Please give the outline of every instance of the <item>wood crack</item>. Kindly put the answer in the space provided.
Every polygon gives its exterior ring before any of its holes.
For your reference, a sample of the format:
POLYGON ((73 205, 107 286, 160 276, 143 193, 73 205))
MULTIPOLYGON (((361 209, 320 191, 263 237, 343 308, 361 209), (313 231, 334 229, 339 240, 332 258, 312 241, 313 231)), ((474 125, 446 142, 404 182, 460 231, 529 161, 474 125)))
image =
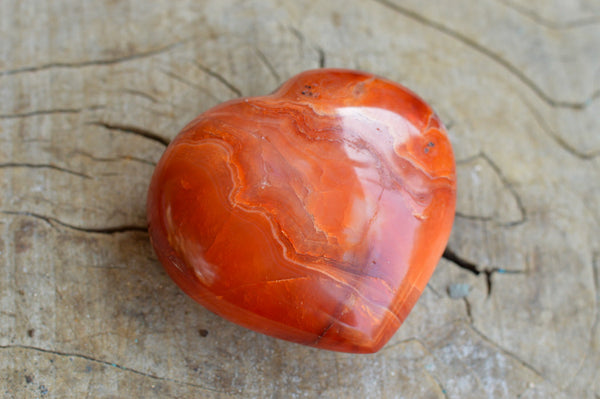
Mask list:
MULTIPOLYGON (((316 46, 310 45, 317 53, 318 57, 318 61, 317 62, 318 68, 325 68, 326 64, 326 53, 323 48, 317 45, 316 46)), ((302 47, 307 41, 303 33, 299 30, 292 26, 287 27, 290 31, 296 38, 299 42, 302 47)))
POLYGON ((600 97, 600 89, 596 89, 588 98, 580 102, 576 102, 557 100, 551 97, 529 77, 515 66, 494 52, 470 38, 439 23, 429 19, 418 13, 388 0, 372 0, 415 21, 438 31, 460 42, 493 61, 497 64, 501 66, 520 81, 542 100, 549 105, 556 108, 566 108, 578 110, 583 110, 600 97))
POLYGON ((456 210, 455 215, 458 218, 470 220, 487 222, 490 221, 494 220, 493 217, 489 216, 481 216, 465 214, 461 212, 457 211, 456 210))
POLYGON ((470 303, 467 297, 463 297, 462 299, 463 299, 465 306, 465 310, 468 318, 470 322, 471 325, 472 323, 473 325, 474 321, 472 313, 472 308, 470 303))
POLYGON ((116 64, 157 55, 163 53, 167 52, 193 39, 194 38, 187 38, 159 48, 115 58, 111 58, 91 60, 76 62, 58 62, 48 63, 36 66, 31 66, 5 70, 0 72, 0 76, 7 75, 13 75, 22 73, 37 72, 50 69, 61 68, 79 68, 91 66, 102 66, 116 64))
POLYGON ((518 4, 508 0, 496 0, 500 3, 513 10, 534 22, 550 30, 562 30, 587 27, 593 25, 600 24, 600 15, 595 15, 562 23, 556 22, 543 17, 531 10, 518 4))
POLYGON ((487 297, 491 296, 493 285, 493 278, 494 274, 525 274, 525 272, 520 270, 514 270, 497 267, 491 267, 485 268, 459 255, 448 246, 444 251, 442 257, 457 266, 477 276, 484 275, 486 279, 487 293, 487 297))
POLYGON ((449 399, 449 397, 447 391, 440 381, 426 368, 422 368, 422 371, 428 376, 429 376, 438 389, 439 391, 445 399, 449 399))
POLYGON ((154 167, 156 166, 156 162, 150 161, 146 159, 133 156, 129 155, 125 155, 116 157, 98 157, 90 153, 83 151, 79 150, 75 150, 68 153, 69 158, 75 155, 83 156, 97 162, 105 162, 109 163, 114 162, 127 162, 129 161, 136 162, 154 167))
POLYGON ((318 47, 316 48, 318 55, 318 64, 319 68, 325 68, 326 66, 326 54, 322 47, 318 47))
MULTIPOLYGON (((508 227, 512 227, 520 225, 524 223, 528 220, 526 208, 519 194, 514 187, 514 186, 504 175, 500 167, 484 152, 481 152, 477 154, 457 161, 456 165, 467 163, 479 158, 481 159, 489 165, 500 180, 502 184, 510 193, 514 199, 520 214, 520 219, 506 223, 497 223, 501 226, 508 227)), ((460 218, 464 219, 487 222, 493 220, 493 217, 479 216, 466 214, 459 212, 455 212, 455 215, 460 218)))
POLYGON ((292 26, 287 27, 290 31, 296 38, 299 41, 301 45, 305 45, 304 44, 306 40, 302 32, 301 32, 296 28, 292 26))
POLYGON ((277 84, 281 84, 281 78, 279 74, 275 68, 266 56, 261 50, 256 47, 254 49, 259 59, 271 74, 275 80, 277 84))
POLYGON ((8 114, 0 114, 0 119, 12 119, 29 117, 41 115, 62 114, 76 114, 82 112, 82 109, 71 109, 65 108, 67 109, 54 109, 38 110, 20 113, 8 114))
POLYGON ((151 102, 156 104, 160 103, 160 101, 156 99, 156 98, 149 94, 140 90, 132 89, 123 89, 119 92, 129 94, 143 98, 151 102))
POLYGON ((547 125, 543 117, 529 102, 522 98, 523 103, 533 116, 535 120, 542 130, 545 133, 560 147, 571 155, 582 160, 590 160, 600 156, 600 149, 590 151, 586 153, 579 150, 569 143, 547 125))
POLYGON ((210 76, 216 79, 239 97, 243 97, 242 91, 230 82, 222 75, 207 67, 203 65, 198 63, 193 63, 196 67, 210 76))
POLYGON ((118 131, 125 133, 132 134, 152 140, 164 146, 169 146, 170 140, 165 138, 158 134, 144 128, 128 125, 113 124, 99 121, 92 121, 85 124, 99 126, 109 130, 118 131))
POLYGON ((519 220, 505 224, 507 226, 516 226, 525 223, 527 220, 527 214, 526 209, 520 196, 513 186, 504 175, 500 167, 499 167, 486 153, 482 152, 478 155, 487 162, 501 180, 503 184, 510 192, 513 196, 515 200, 520 213, 521 213, 521 217, 519 220))
POLYGON ((84 354, 75 353, 71 353, 37 347, 27 345, 15 344, 9 345, 0 345, 0 349, 6 350, 7 349, 19 349, 32 351, 70 358, 77 358, 106 366, 115 368, 155 380, 170 382, 212 392, 225 393, 225 392, 197 384, 166 377, 158 376, 154 374, 148 373, 112 362, 95 358, 84 354))
POLYGON ((4 163, 0 165, 0 169, 20 168, 41 169, 48 169, 57 171, 69 174, 86 179, 93 179, 92 177, 86 174, 79 172, 70 170, 65 168, 50 164, 43 164, 21 163, 4 163))
POLYGON ((195 83, 173 72, 163 68, 159 68, 159 71, 169 77, 185 85, 201 92, 207 95, 213 100, 219 103, 223 101, 216 97, 210 90, 195 83))
POLYGON ((541 379, 549 382, 542 373, 535 368, 535 367, 508 350, 502 347, 497 343, 493 341, 480 331, 473 326, 461 321, 456 322, 462 324, 468 329, 472 331, 484 341, 506 356, 514 360, 518 363, 524 368, 528 369, 541 379))
POLYGON ((450 247, 446 247, 442 256, 445 259, 449 261, 463 269, 468 271, 477 276, 482 272, 479 269, 478 265, 460 256, 453 251, 450 247))
POLYGON ((565 390, 574 382, 583 369, 586 361, 589 355, 594 353, 595 343, 595 337, 596 331, 600 322, 600 253, 594 253, 592 257, 592 264, 591 262, 594 293, 594 318, 590 330, 590 337, 588 342, 587 349, 584 353, 579 366, 567 383, 561 389, 565 390))
POLYGON ((66 108, 46 109, 36 110, 18 113, 8 114, 0 114, 0 119, 11 119, 24 118, 38 116, 42 115, 65 114, 77 114, 85 111, 92 110, 97 110, 106 108, 104 105, 94 105, 89 107, 79 108, 66 108))
POLYGON ((22 216, 32 217, 43 221, 56 229, 55 224, 73 230, 86 233, 91 233, 111 235, 120 233, 139 232, 147 233, 147 226, 125 225, 110 227, 99 227, 95 228, 87 227, 82 227, 69 224, 53 217, 25 211, 0 211, 0 213, 7 215, 22 216))

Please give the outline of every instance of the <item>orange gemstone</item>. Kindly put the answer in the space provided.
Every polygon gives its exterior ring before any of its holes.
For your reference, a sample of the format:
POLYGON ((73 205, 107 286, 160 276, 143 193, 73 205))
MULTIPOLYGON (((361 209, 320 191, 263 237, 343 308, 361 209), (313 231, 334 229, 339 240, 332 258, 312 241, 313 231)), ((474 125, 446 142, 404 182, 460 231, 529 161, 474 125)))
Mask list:
POLYGON ((185 127, 166 150, 156 168, 150 186, 147 206, 150 236, 157 255, 171 277, 189 295, 210 310, 242 326, 274 337, 330 350, 359 353, 376 352, 392 337, 423 291, 447 243, 453 221, 455 205, 455 167, 451 146, 442 123, 425 102, 397 83, 369 74, 352 70, 322 69, 297 74, 271 95, 233 100, 206 111, 185 127))

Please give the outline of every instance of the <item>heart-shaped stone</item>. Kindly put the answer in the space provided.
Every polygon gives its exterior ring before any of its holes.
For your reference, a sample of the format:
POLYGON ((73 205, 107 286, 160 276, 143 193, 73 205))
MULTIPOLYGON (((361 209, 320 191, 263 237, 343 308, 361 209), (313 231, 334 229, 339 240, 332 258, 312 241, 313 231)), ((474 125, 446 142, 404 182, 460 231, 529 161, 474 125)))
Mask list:
POLYGON ((244 327, 282 339, 331 350, 360 353, 376 352, 392 337, 423 291, 447 243, 454 217, 456 184, 453 153, 445 129, 430 107, 413 93, 393 82, 361 71, 322 69, 302 73, 291 79, 271 95, 228 101, 199 115, 170 144, 157 166, 150 185, 147 208, 151 241, 160 260, 173 280, 189 295, 210 310, 244 327))

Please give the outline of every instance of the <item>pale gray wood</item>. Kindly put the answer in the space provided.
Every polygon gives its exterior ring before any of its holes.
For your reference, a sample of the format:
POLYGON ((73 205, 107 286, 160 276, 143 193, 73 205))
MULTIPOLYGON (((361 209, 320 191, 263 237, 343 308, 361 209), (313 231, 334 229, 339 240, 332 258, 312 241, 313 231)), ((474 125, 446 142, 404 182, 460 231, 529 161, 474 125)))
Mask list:
POLYGON ((600 253, 600 4, 596 1, 463 0, 451 1, 385 0, 219 1, 37 1, 1 0, 0 5, 0 384, 1 397, 168 397, 481 398, 600 397, 599 275, 600 253), (166 276, 153 254, 145 228, 145 194, 152 170, 169 140, 195 115, 226 99, 268 93, 297 72, 322 66, 364 69, 406 84, 432 104, 447 124, 456 153, 459 182, 457 217, 449 246, 454 255, 443 259, 414 311, 390 343, 379 354, 359 356, 320 351, 264 337, 216 317, 186 297, 166 276))

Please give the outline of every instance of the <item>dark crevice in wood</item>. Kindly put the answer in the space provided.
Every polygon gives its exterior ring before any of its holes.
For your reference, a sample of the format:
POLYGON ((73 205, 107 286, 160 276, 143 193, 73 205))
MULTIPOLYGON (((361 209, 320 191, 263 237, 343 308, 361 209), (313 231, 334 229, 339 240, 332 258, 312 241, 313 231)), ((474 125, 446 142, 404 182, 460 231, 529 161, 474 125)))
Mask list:
POLYGON ((242 91, 230 82, 222 75, 207 67, 203 65, 198 63, 193 64, 199 69, 220 82, 239 97, 243 97, 242 91))
POLYGON ((535 120, 542 130, 545 133, 560 147, 571 155, 577 158, 585 161, 594 159, 600 155, 600 149, 594 150, 587 152, 582 152, 569 143, 553 130, 546 122, 542 116, 529 102, 522 98, 523 103, 533 116, 535 120))
POLYGON ((56 229, 55 224, 62 226, 69 229, 81 232, 88 233, 104 234, 108 235, 121 233, 136 232, 140 232, 147 233, 147 226, 124 225, 109 227, 82 227, 69 224, 53 217, 42 215, 36 213, 24 211, 0 211, 0 213, 7 215, 32 217, 44 221, 52 227, 56 229))
POLYGON ((492 292, 492 277, 493 271, 491 270, 484 270, 485 275, 486 279, 487 297, 490 297, 492 292))
POLYGON ((580 102, 575 102, 556 100, 551 97, 529 77, 515 66, 489 49, 474 40, 435 21, 428 19, 422 15, 414 11, 388 0, 373 0, 386 7, 420 23, 438 31, 462 43, 490 59, 502 67, 514 76, 532 91, 542 100, 550 106, 560 108, 568 108, 578 110, 584 109, 600 97, 600 89, 596 89, 588 98, 580 102))
POLYGON ((187 86, 197 90, 207 95, 213 100, 218 103, 224 102, 220 98, 216 97, 210 90, 191 81, 182 76, 179 75, 169 70, 162 68, 158 68, 159 71, 169 77, 187 86))
POLYGON ((456 213, 455 211, 455 216, 458 218, 470 220, 487 222, 488 221, 492 221, 493 219, 492 217, 488 216, 480 216, 463 214, 463 213, 457 211, 456 213))
POLYGON ((468 318, 471 324, 473 324, 473 321, 472 310, 470 302, 469 302, 467 297, 463 297, 465 298, 462 298, 465 304, 465 308, 467 315, 468 318))
POLYGON ((49 354, 61 357, 73 358, 77 358, 100 364, 107 367, 112 367, 124 371, 129 372, 155 380, 166 381, 177 384, 192 387, 206 391, 223 393, 225 392, 221 391, 193 383, 182 381, 166 377, 161 377, 153 374, 140 371, 135 369, 120 365, 114 362, 98 359, 87 355, 76 353, 70 353, 49 349, 17 344, 13 344, 11 345, 0 345, 0 349, 4 350, 15 349, 27 350, 32 351, 49 354))
POLYGON ((535 374, 543 380, 548 380, 545 376, 532 365, 512 352, 501 346, 475 327, 475 326, 467 324, 463 322, 459 322, 460 324, 464 324, 467 329, 469 329, 479 336, 482 340, 490 345, 498 351, 508 357, 513 359, 523 367, 529 370, 535 374))
POLYGON ((292 26, 290 26, 289 29, 291 32, 303 46, 304 42, 305 44, 305 38, 302 32, 300 31, 296 28, 292 26))
POLYGON ((128 155, 124 155, 116 157, 99 157, 87 152, 79 150, 75 150, 68 153, 68 157, 72 157, 76 155, 80 155, 97 162, 109 162, 107 163, 116 162, 126 162, 130 161, 132 162, 136 162, 154 167, 158 164, 157 163, 146 159, 128 155))
POLYGON ((156 133, 150 131, 144 128, 134 126, 126 125, 114 124, 98 121, 93 121, 86 124, 92 125, 99 126, 109 130, 118 131, 125 133, 137 135, 154 141, 159 143, 165 146, 169 145, 170 141, 156 133))
POLYGON ((42 115, 61 114, 75 114, 80 113, 83 109, 47 109, 45 110, 38 110, 20 113, 10 114, 1 114, 0 119, 12 119, 29 117, 42 115))
POLYGON ((444 252, 442 256, 445 259, 453 263, 461 268, 466 270, 472 273, 477 276, 481 273, 478 266, 476 264, 465 259, 456 254, 453 250, 447 247, 444 252))
POLYGON ((0 71, 0 76, 31 72, 36 72, 56 68, 80 68, 90 66, 99 66, 110 65, 152 56, 167 52, 193 39, 194 38, 188 38, 156 49, 115 58, 101 59, 76 62, 60 62, 48 63, 40 65, 19 68, 0 71))
POLYGON ((147 93, 140 90, 132 89, 122 89, 121 91, 122 93, 126 93, 143 98, 150 101, 151 102, 156 104, 160 103, 160 101, 151 95, 147 93))
POLYGON ((514 222, 507 223, 506 226, 516 226, 525 223, 527 220, 527 214, 526 209, 521 198, 519 194, 515 189, 512 183, 506 178, 502 172, 501 168, 485 153, 481 152, 479 156, 487 162, 501 180, 503 184, 509 191, 515 199, 518 208, 521 214, 521 218, 514 222))
POLYGON ((4 163, 0 165, 0 169, 17 168, 43 169, 55 170, 62 172, 87 179, 92 179, 92 177, 86 174, 79 172, 70 170, 65 168, 50 164, 43 164, 21 163, 4 163))
POLYGON ((264 53, 262 51, 255 47, 255 51, 259 59, 265 66, 269 71, 274 78, 278 86, 281 82, 281 78, 279 74, 275 68, 264 53))
POLYGON ((541 16, 533 11, 511 1, 503 0, 496 0, 499 2, 538 24, 548 29, 555 30, 562 30, 587 27, 590 26, 600 24, 600 15, 594 15, 573 20, 561 23, 550 20, 541 16))
POLYGON ((318 61, 319 68, 325 68, 326 66, 326 54, 324 50, 322 48, 318 47, 317 50, 319 56, 318 61))
MULTIPOLYGON (((322 47, 309 44, 312 48, 317 51, 318 57, 318 63, 317 61, 318 68, 326 68, 326 52, 322 47)), ((303 45, 307 42, 306 38, 302 32, 293 26, 289 26, 288 28, 293 35, 297 38, 301 45, 303 45)))
POLYGON ((491 296, 493 285, 493 275, 497 273, 502 274, 523 274, 526 272, 519 270, 513 270, 495 267, 487 268, 481 267, 475 263, 466 259, 454 252, 451 248, 447 247, 443 253, 442 257, 457 266, 477 276, 484 274, 486 279, 487 296, 491 296))

